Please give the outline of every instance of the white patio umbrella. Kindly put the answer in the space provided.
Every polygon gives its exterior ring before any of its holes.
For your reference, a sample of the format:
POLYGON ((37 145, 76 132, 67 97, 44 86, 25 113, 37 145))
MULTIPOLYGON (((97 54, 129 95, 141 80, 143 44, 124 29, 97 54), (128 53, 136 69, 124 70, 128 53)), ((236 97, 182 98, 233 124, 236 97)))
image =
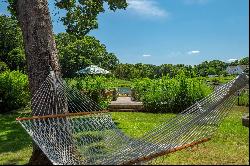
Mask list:
POLYGON ((110 72, 95 65, 91 65, 87 67, 76 72, 78 74, 109 74, 110 72))

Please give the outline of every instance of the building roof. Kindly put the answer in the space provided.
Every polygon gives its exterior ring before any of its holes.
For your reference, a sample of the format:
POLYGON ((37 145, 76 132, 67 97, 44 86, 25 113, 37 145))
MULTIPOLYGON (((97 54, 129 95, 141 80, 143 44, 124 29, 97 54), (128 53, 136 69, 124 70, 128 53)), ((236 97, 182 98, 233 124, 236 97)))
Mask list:
POLYGON ((233 69, 237 66, 230 66, 226 67, 229 69, 233 69))
POLYGON ((243 71, 248 68, 248 65, 238 65, 238 67, 240 67, 243 71))
POLYGON ((237 67, 240 67, 243 71, 249 67, 248 65, 239 65, 235 66, 230 66, 226 67, 229 69, 233 69, 237 67))

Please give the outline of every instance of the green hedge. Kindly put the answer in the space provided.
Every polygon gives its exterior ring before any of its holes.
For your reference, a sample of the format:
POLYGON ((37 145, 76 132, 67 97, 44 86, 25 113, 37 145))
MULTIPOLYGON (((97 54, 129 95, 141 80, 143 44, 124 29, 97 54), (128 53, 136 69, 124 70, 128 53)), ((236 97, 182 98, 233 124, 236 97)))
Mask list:
POLYGON ((22 72, 16 71, 5 71, 1 73, 0 74, 0 113, 6 112, 26 106, 30 100, 30 98, 28 86, 28 80, 27 75, 20 73, 22 72))

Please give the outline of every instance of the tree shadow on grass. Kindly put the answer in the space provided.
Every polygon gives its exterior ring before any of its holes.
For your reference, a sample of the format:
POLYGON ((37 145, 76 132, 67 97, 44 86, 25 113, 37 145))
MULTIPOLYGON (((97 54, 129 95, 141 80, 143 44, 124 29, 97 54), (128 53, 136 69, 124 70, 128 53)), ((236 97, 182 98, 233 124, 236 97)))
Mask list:
POLYGON ((119 129, 122 130, 122 129, 119 125, 120 123, 116 121, 114 121, 115 126, 119 129))
POLYGON ((0 155, 1 153, 12 152, 16 152, 31 145, 32 144, 32 140, 30 136, 28 134, 16 120, 19 114, 15 113, 10 113, 12 114, 0 114, 0 121, 1 125, 0 130, 0 155))

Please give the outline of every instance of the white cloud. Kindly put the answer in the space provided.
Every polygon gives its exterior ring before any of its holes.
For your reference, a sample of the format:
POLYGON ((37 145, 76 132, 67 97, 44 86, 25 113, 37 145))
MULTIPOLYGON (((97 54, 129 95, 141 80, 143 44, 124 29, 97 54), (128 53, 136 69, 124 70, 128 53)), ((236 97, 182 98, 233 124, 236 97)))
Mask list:
POLYGON ((141 56, 146 57, 150 57, 152 55, 148 54, 144 54, 141 56))
POLYGON ((239 59, 229 59, 226 61, 231 62, 233 62, 239 59))
POLYGON ((147 16, 168 17, 169 15, 169 13, 163 9, 159 7, 159 4, 154 0, 128 0, 128 5, 127 9, 136 13, 143 16, 147 16))
POLYGON ((199 50, 195 50, 193 51, 189 51, 188 53, 189 55, 194 54, 199 54, 201 52, 199 50))

